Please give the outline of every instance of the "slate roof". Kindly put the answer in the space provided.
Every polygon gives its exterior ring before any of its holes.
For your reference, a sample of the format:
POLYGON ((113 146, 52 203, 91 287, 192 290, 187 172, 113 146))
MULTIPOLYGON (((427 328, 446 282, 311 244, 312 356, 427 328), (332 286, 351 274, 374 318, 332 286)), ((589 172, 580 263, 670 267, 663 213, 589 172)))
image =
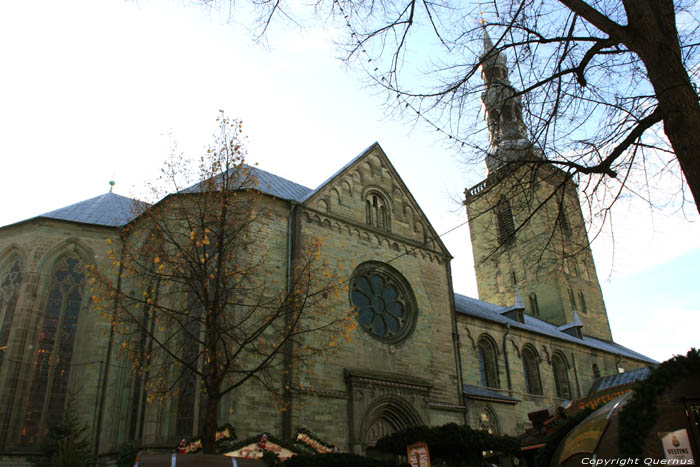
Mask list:
POLYGON ((281 177, 257 168, 252 167, 254 176, 258 179, 258 188, 264 193, 283 199, 301 202, 313 191, 311 189, 281 177))
POLYGON ((135 200, 110 192, 102 195, 92 198, 58 209, 48 212, 36 217, 39 218, 49 218, 89 224, 115 227, 124 225, 131 221, 135 216, 134 211, 134 206, 135 200))
MULTIPOLYGON (((257 181, 257 185, 256 189, 265 194, 273 196, 282 199, 302 202, 314 191, 309 188, 253 166, 247 166, 250 170, 251 174, 257 181)), ((181 191, 185 193, 191 193, 199 191, 199 182, 181 191)))
POLYGON ((651 369, 646 367, 615 374, 601 377, 595 379, 588 393, 590 395, 600 391, 614 387, 623 385, 637 381, 646 379, 650 373, 651 369))
MULTIPOLYGON (((110 192, 61 208, 43 214, 27 220, 42 218, 48 218, 81 223, 113 227, 126 225, 135 218, 134 200, 114 193, 110 192)), ((303 202, 313 190, 284 178, 258 168, 250 166, 252 173, 258 181, 257 189, 266 194, 282 199, 303 202)), ((197 191, 197 185, 193 185, 182 192, 192 192, 197 191)))
POLYGON ((520 402, 520 400, 489 389, 474 385, 464 384, 463 387, 463 394, 468 397, 473 399, 495 401, 510 403, 515 403, 520 402))
POLYGON ((519 323, 500 314, 509 308, 486 302, 459 294, 455 294, 455 306, 458 313, 503 324, 510 323, 511 327, 533 332, 560 340, 566 341, 639 360, 654 364, 659 362, 616 343, 584 335, 582 339, 577 338, 560 331, 557 326, 551 324, 528 315, 524 315, 524 323, 519 323))

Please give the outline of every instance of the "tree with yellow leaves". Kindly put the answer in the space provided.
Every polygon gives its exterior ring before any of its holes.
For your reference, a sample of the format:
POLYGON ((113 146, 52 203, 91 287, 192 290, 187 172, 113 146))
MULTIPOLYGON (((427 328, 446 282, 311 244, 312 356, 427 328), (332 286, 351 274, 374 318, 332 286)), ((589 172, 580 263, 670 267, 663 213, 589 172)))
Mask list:
POLYGON ((337 350, 355 325, 350 308, 337 306, 343 285, 336 273, 338 267, 322 260, 320 239, 298 237, 286 233, 295 208, 258 190, 257 169, 246 164, 241 122, 222 115, 218 119, 220 133, 194 170, 177 154, 163 168, 160 183, 153 184, 154 205, 141 204, 137 218, 121 231, 120 245, 111 245, 111 269, 91 269, 92 303, 110 319, 115 332, 121 335, 121 349, 129 357, 137 386, 143 388, 149 402, 169 400, 177 412, 176 434, 190 434, 197 423, 204 453, 214 453, 220 403, 225 395, 247 383, 256 383, 269 391, 270 399, 285 409, 285 393, 290 388, 288 366, 304 367, 337 350), (195 400, 200 401, 198 424, 194 419, 195 400))

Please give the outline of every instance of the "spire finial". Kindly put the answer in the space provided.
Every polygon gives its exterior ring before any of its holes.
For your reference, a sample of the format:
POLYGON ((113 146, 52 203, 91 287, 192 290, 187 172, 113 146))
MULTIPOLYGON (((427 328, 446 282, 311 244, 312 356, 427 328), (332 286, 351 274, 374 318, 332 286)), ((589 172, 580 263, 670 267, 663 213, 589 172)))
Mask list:
POLYGON ((114 180, 110 180, 109 182, 110 188, 109 192, 112 193, 114 185, 115 185, 115 181, 114 180))

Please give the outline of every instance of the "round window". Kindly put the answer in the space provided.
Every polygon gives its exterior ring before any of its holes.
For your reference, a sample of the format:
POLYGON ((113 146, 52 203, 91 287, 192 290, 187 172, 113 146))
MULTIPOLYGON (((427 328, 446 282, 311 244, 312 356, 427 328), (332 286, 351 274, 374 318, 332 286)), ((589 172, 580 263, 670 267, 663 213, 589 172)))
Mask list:
POLYGON ((375 338, 388 343, 397 343, 406 338, 412 331, 415 326, 417 311, 416 301, 410 286, 406 280, 398 271, 383 263, 371 261, 363 263, 356 268, 351 281, 350 292, 350 300, 357 314, 358 321, 363 329, 375 338))

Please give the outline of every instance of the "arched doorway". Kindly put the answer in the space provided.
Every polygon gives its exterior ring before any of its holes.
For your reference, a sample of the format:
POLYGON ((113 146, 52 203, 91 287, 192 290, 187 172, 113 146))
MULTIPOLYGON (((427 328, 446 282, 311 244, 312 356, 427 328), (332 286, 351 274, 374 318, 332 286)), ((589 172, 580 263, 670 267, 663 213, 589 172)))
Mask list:
POLYGON ((370 405, 367 410, 361 426, 363 450, 368 457, 385 457, 375 448, 377 440, 381 438, 411 426, 423 425, 424 423, 417 411, 405 400, 397 396, 384 396, 374 401, 370 405))

